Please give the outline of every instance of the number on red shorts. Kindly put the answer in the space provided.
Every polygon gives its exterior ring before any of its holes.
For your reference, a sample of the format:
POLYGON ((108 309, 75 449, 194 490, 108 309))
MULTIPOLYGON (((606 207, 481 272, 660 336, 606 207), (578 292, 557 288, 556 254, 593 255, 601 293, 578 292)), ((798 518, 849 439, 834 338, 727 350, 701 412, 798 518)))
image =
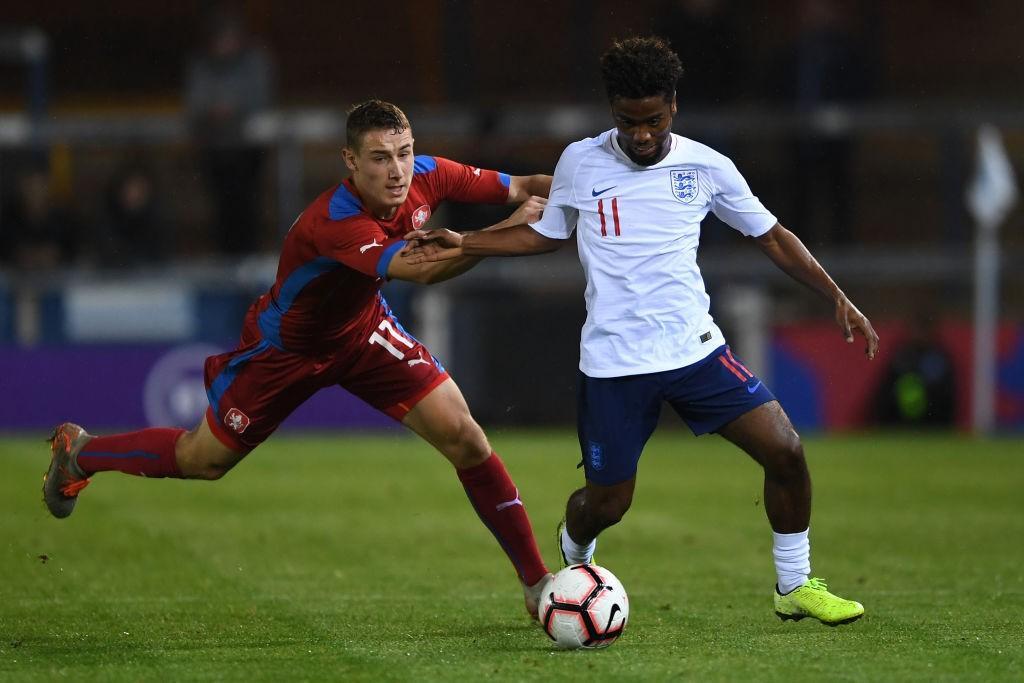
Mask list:
MULTIPOLYGON (((368 343, 383 346, 387 351, 400 360, 404 358, 405 353, 401 350, 387 338, 378 332, 374 332, 369 338, 368 343)), ((414 348, 414 343, 398 332, 390 320, 386 319, 381 321, 378 329, 387 332, 391 338, 410 349, 414 348)))

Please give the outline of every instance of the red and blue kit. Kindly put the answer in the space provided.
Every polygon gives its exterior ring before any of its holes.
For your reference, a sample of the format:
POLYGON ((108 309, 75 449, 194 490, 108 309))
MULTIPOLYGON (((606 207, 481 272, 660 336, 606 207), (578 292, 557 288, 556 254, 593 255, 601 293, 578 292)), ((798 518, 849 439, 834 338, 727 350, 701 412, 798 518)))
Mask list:
POLYGON ((206 359, 205 380, 210 406, 206 416, 214 434, 230 448, 248 452, 264 441, 290 413, 321 388, 338 385, 397 420, 448 377, 445 369, 429 350, 404 329, 379 293, 391 261, 404 244, 403 235, 424 226, 437 206, 444 200, 479 203, 505 203, 511 178, 505 174, 473 167, 439 157, 417 156, 408 196, 391 220, 377 219, 366 211, 350 179, 320 195, 298 218, 285 238, 275 284, 248 309, 239 346, 233 351, 206 359))

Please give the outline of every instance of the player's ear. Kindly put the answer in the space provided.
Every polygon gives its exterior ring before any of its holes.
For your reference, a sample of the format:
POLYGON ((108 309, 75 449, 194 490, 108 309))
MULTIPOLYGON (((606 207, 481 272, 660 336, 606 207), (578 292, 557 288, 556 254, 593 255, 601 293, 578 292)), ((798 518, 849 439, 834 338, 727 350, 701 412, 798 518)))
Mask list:
POLYGON ((356 156, 353 150, 346 146, 342 148, 342 157, 347 168, 351 171, 356 171, 356 156))

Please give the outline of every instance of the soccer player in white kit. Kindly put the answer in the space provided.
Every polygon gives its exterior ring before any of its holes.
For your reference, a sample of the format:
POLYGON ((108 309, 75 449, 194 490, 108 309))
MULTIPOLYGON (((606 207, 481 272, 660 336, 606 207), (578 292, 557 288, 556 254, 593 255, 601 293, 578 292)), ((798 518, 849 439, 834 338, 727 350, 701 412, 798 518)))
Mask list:
POLYGON ((874 358, 879 341, 869 321, 850 301, 799 240, 762 205, 730 159, 700 143, 671 133, 676 108, 675 87, 683 69, 676 54, 659 38, 631 38, 614 44, 600 61, 615 128, 567 146, 557 165, 547 206, 538 222, 497 231, 460 233, 443 230, 409 232, 413 253, 425 261, 461 256, 525 255, 557 250, 576 232, 580 258, 586 275, 587 319, 582 331, 578 405, 578 429, 587 484, 570 495, 558 538, 565 563, 590 562, 599 532, 620 521, 631 504, 639 456, 656 425, 662 402, 668 402, 697 434, 716 432, 745 451, 764 468, 764 506, 773 531, 773 556, 777 572, 775 611, 782 619, 814 618, 831 625, 853 621, 863 615, 863 605, 831 594, 822 580, 810 577, 809 540, 811 485, 801 441, 785 412, 765 385, 732 352, 709 313, 709 301, 696 260, 701 221, 709 212, 754 241, 780 269, 830 300, 847 343, 857 331, 865 338, 867 358, 874 358))

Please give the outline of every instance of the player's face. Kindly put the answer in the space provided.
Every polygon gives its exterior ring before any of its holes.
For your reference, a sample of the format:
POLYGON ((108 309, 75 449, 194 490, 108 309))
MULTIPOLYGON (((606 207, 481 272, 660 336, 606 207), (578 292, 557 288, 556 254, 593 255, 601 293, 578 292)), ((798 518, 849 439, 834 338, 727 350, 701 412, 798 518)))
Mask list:
POLYGON ((343 151, 345 162, 352 173, 352 179, 365 206, 376 217, 388 219, 393 217, 398 208, 407 198, 413 176, 414 157, 412 132, 408 128, 402 131, 381 129, 369 131, 363 134, 358 150, 347 146, 343 151))
POLYGON ((617 127, 617 139, 620 147, 632 161, 643 166, 652 165, 662 160, 668 153, 673 118, 676 113, 676 103, 674 97, 668 102, 661 94, 637 99, 617 98, 611 104, 612 115, 617 127))

